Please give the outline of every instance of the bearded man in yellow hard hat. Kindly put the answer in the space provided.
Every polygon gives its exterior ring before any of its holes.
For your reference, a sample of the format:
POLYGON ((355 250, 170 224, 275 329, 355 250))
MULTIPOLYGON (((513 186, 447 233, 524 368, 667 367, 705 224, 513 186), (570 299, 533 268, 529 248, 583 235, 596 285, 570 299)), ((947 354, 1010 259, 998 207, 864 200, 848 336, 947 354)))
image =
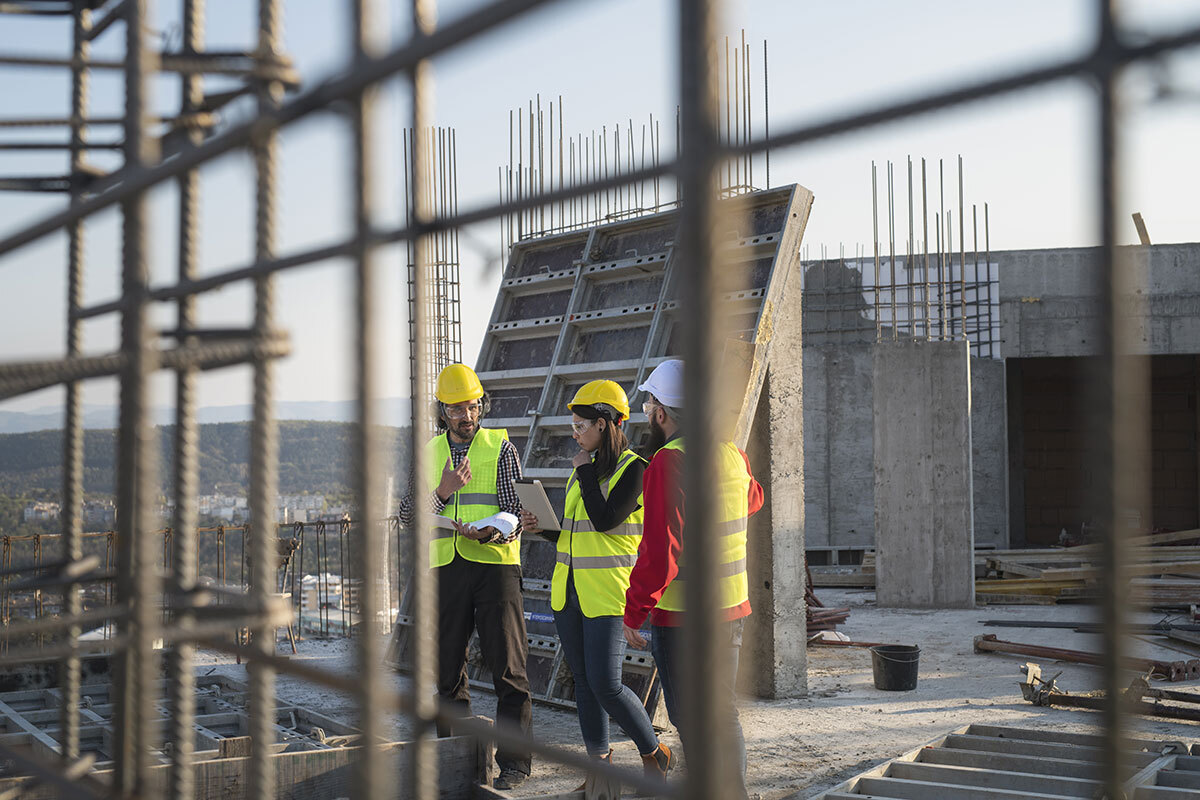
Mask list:
MULTIPOLYGON (((439 570, 438 696, 456 705, 465 717, 471 713, 466 651, 472 631, 477 630, 484 663, 492 673, 497 699, 496 721, 531 731, 531 695, 526 670, 528 652, 521 586, 519 522, 521 506, 512 481, 521 477, 520 459, 505 430, 484 428, 479 424, 488 411, 488 398, 475 371, 464 364, 450 364, 439 373, 436 389, 438 427, 445 430, 426 445, 426 475, 420 477, 427 510, 452 520, 453 527, 434 527, 429 553, 430 567, 439 570), (515 528, 507 532, 485 522, 503 512, 513 515, 515 528)), ((499 789, 514 789, 531 773, 531 753, 498 748, 495 758, 500 771, 493 785, 499 789)), ((411 487, 400 506, 401 523, 411 524, 416 514, 417 492, 411 487)), ((450 735, 450 731, 439 729, 439 735, 450 735)))

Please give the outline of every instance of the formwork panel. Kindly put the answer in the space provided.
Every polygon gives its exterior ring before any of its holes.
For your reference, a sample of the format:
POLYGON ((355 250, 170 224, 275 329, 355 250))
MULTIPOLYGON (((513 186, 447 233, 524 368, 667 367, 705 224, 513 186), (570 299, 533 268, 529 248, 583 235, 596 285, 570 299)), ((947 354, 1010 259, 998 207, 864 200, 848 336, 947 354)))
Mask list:
POLYGON ((508 340, 497 342, 487 370, 502 370, 549 366, 559 337, 554 336, 508 340))
POLYGON ((608 260, 633 256, 641 256, 665 250, 675 237, 676 224, 673 218, 668 223, 644 227, 612 227, 598 231, 597 242, 590 255, 592 260, 608 260))
POLYGON ((583 249, 587 240, 587 234, 552 241, 544 244, 532 245, 521 244, 514 247, 510 265, 505 274, 507 278, 522 277, 571 269, 576 261, 583 257, 583 249))
POLYGON ((506 306, 501 318, 501 322, 530 319, 560 315, 566 312, 572 290, 568 288, 555 291, 514 296, 506 306))

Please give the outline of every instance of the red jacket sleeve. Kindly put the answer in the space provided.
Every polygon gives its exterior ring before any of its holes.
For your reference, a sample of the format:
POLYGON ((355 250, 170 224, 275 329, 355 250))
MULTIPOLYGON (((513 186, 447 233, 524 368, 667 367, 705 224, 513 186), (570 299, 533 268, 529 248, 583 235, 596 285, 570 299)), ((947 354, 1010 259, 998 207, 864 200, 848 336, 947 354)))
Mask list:
POLYGON ((643 534, 637 559, 626 594, 625 624, 633 628, 640 628, 678 572, 678 562, 682 549, 683 512, 684 496, 680 480, 682 461, 681 453, 676 450, 660 450, 651 460, 643 476, 643 506, 644 510, 643 534))
POLYGON ((747 473, 750 477, 750 483, 748 491, 748 513, 751 515, 761 509, 764 503, 764 490, 760 483, 754 477, 746 453, 739 449, 739 451, 745 463, 747 473))

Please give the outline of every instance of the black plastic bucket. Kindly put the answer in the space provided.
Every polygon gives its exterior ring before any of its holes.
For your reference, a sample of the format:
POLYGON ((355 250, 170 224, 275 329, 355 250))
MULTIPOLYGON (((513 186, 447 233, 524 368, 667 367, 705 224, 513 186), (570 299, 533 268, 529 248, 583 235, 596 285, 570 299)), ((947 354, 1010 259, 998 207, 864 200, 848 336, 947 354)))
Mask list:
POLYGON ((870 648, 872 659, 873 676, 875 688, 886 691, 906 691, 915 689, 917 684, 920 647, 911 645, 878 645, 870 648))

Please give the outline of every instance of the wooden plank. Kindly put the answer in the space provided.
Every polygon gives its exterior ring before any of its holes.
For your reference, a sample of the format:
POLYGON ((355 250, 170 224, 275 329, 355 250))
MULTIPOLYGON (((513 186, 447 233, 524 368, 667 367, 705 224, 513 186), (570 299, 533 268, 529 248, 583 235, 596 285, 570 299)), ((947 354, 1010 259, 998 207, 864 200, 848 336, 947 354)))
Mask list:
POLYGON ((1058 602, 1056 597, 1047 595, 991 593, 982 593, 976 592, 976 604, 991 605, 1054 605, 1058 602))
MULTIPOLYGON (((1200 575, 1200 561, 1165 561, 1127 564, 1122 569, 1129 576, 1144 576, 1164 574, 1193 575, 1200 575)), ((1095 580, 1101 577, 1104 569, 1094 566, 1083 566, 1081 567, 1050 569, 1043 571, 1042 578, 1046 580, 1095 580)))

